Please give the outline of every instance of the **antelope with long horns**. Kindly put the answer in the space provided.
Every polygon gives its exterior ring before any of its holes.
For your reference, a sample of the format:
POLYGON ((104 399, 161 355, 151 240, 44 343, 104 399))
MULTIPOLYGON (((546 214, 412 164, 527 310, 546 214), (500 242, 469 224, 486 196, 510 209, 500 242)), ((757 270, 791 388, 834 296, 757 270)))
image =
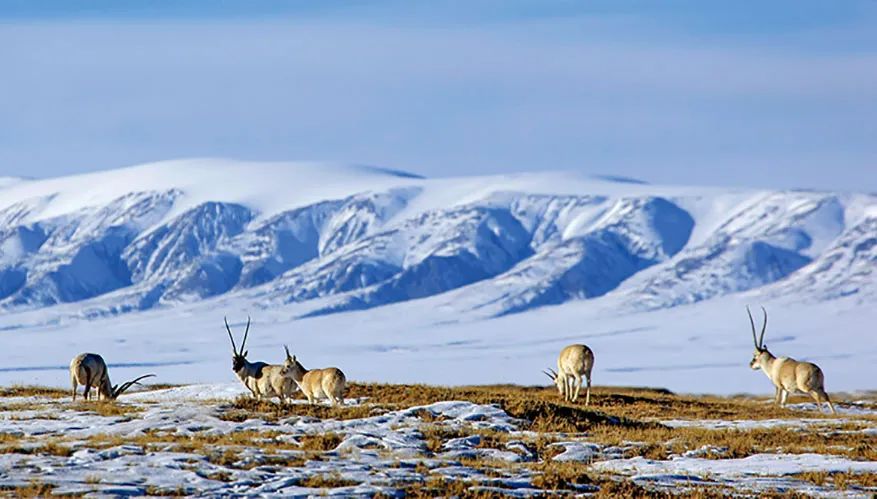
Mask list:
POLYGON ((551 370, 543 371, 556 385, 560 394, 568 401, 573 402, 577 401, 582 384, 582 377, 586 377, 586 398, 585 405, 590 405, 591 373, 594 362, 594 355, 591 349, 585 345, 579 344, 573 344, 562 349, 557 360, 557 372, 551 370))
POLYGON ((70 372, 72 387, 72 399, 76 401, 76 391, 79 385, 84 386, 83 397, 88 401, 90 389, 93 387, 97 389, 99 400, 115 400, 128 389, 143 379, 156 376, 153 374, 148 374, 124 383, 120 386, 111 384, 106 363, 100 355, 92 353, 82 353, 73 358, 70 364, 70 372))
POLYGON ((833 404, 824 389, 824 376, 822 370, 815 364, 808 362, 801 362, 788 357, 775 357, 764 344, 764 339, 767 323, 767 311, 761 306, 764 316, 763 325, 759 336, 757 338, 755 323, 748 306, 747 307, 755 349, 750 365, 753 370, 761 369, 775 386, 775 402, 781 406, 785 405, 790 392, 798 391, 810 395, 820 407, 822 402, 827 402, 832 413, 836 414, 833 404))
POLYGON ((230 327, 226 317, 225 324, 233 349, 233 370, 242 383, 246 386, 257 400, 262 400, 263 397, 277 397, 281 404, 287 402, 291 397, 296 388, 295 383, 289 373, 289 369, 285 364, 278 365, 261 362, 249 362, 246 358, 248 352, 245 348, 251 321, 249 316, 240 351, 236 347, 230 327))
POLYGON ((307 370, 294 356, 290 355, 288 348, 284 346, 286 353, 285 365, 290 375, 298 387, 304 393, 310 405, 319 399, 327 399, 334 405, 343 403, 346 384, 346 377, 340 369, 332 367, 328 368, 307 370))

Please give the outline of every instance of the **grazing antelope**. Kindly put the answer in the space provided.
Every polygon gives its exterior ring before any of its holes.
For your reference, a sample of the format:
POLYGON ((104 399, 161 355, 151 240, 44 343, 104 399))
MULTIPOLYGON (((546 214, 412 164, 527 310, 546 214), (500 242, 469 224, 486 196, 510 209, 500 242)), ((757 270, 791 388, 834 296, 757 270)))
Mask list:
POLYGON ((284 346, 286 350, 286 365, 292 378, 306 397, 309 403, 313 404, 318 399, 326 398, 333 404, 343 404, 346 381, 344 373, 339 369, 332 367, 328 368, 307 370, 297 361, 296 357, 290 355, 288 348, 284 346))
POLYGON ((557 360, 557 373, 552 370, 542 371, 555 382, 559 392, 565 400, 573 402, 577 401, 582 382, 582 376, 586 377, 587 385, 585 406, 590 404, 591 373, 594 362, 594 355, 591 349, 585 345, 579 344, 573 344, 562 349, 557 360))
POLYGON ((98 392, 98 400, 115 400, 124 392, 142 379, 156 376, 152 374, 147 374, 125 383, 120 386, 111 384, 106 363, 100 355, 92 353, 82 353, 73 358, 70 364, 70 372, 72 387, 72 399, 76 401, 76 390, 79 385, 84 385, 83 397, 88 401, 91 387, 95 387, 98 392))
POLYGON ((231 330, 226 317, 225 324, 233 349, 233 370, 242 383, 246 386, 257 400, 262 400, 263 397, 278 397, 281 404, 287 402, 296 388, 295 383, 289 374, 289 368, 285 365, 276 365, 263 362, 250 362, 246 360, 248 352, 244 350, 251 322, 249 316, 240 351, 236 347, 231 330))
POLYGON ((775 386, 775 402, 781 406, 785 405, 789 393, 799 391, 808 394, 813 397, 817 404, 821 406, 821 402, 827 402, 832 413, 836 414, 833 404, 824 389, 824 376, 822 370, 815 364, 808 362, 801 362, 788 357, 776 357, 770 353, 764 344, 764 336, 767 324, 767 313, 763 306, 764 319, 760 337, 756 338, 756 327, 750 311, 747 307, 755 349, 750 365, 753 370, 761 369, 775 386))

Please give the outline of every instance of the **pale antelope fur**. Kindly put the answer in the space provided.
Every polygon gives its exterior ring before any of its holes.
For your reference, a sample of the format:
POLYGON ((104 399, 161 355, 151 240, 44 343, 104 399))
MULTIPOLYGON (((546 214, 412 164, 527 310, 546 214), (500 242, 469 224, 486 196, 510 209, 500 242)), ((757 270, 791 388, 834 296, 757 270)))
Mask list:
POLYGON ((565 400, 573 402, 577 401, 582 384, 582 378, 586 378, 586 397, 585 406, 590 404, 591 374, 594 362, 594 355, 591 349, 585 345, 579 344, 573 344, 562 349, 557 359, 557 372, 542 371, 555 382, 559 392, 565 400))
POLYGON ((248 352, 245 347, 251 322, 249 316, 240 351, 236 347, 230 327, 226 318, 225 323, 233 349, 233 370, 238 378, 250 391, 257 400, 265 398, 277 397, 281 404, 289 401, 297 386, 289 374, 289 368, 284 364, 276 365, 263 362, 249 362, 246 358, 248 352))
POLYGON ((295 357, 290 355, 287 348, 287 357, 286 364, 290 370, 290 374, 298 387, 304 394, 311 405, 320 399, 326 398, 333 404, 343 404, 346 381, 344 373, 339 369, 332 367, 328 368, 307 370, 295 357))
POLYGON ((97 388, 98 400, 113 400, 117 398, 126 390, 144 378, 155 376, 154 374, 148 374, 122 384, 114 386, 111 384, 106 363, 100 355, 92 353, 82 353, 73 358, 70 364, 70 371, 73 401, 76 401, 76 390, 80 385, 84 386, 83 397, 88 400, 91 387, 97 388))
POLYGON ((775 386, 775 403, 784 406, 790 392, 800 392, 810 395, 820 407, 823 402, 827 402, 832 413, 836 414, 834 407, 824 388, 824 376, 822 370, 815 364, 808 362, 801 362, 788 357, 775 357, 764 344, 764 336, 767 324, 767 311, 762 307, 764 318, 763 326, 759 338, 756 338, 756 330, 754 320, 747 306, 755 347, 750 366, 753 370, 762 370, 775 386))

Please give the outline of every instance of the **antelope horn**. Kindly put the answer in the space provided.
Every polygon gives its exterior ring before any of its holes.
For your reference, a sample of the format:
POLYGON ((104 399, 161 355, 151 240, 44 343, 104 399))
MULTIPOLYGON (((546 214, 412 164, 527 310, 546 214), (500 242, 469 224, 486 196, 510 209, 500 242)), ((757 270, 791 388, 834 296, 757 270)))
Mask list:
POLYGON ((288 349, 287 345, 284 344, 284 348, 286 353, 286 356, 289 360, 292 357, 288 349))
POLYGON ((759 344, 759 348, 763 348, 764 347, 763 340, 765 334, 767 323, 767 314, 766 310, 762 305, 761 309, 762 308, 764 316, 764 320, 762 329, 760 335, 759 344))
POLYGON ((756 330, 753 318, 750 311, 749 307, 747 305, 746 310, 747 308, 747 313, 749 317, 753 338, 753 339, 756 349, 760 348, 756 335, 756 330))
POLYGON ((231 330, 227 320, 227 317, 225 317, 225 324, 231 343, 233 347, 233 352, 236 356, 238 354, 231 330))
POLYGON ((251 320, 249 314, 248 316, 248 320, 246 328, 245 333, 240 351, 242 352, 245 350, 245 346, 247 339, 248 333, 250 326, 251 320))
POLYGON ((148 374, 139 377, 131 381, 129 381, 123 384, 117 390, 114 386, 113 397, 114 399, 121 395, 122 393, 135 384, 139 384, 139 381, 145 378, 151 377, 155 377, 155 374, 148 374))
POLYGON ((542 372, 547 375, 550 379, 555 380, 555 376, 554 376, 550 373, 547 371, 543 370, 542 372))

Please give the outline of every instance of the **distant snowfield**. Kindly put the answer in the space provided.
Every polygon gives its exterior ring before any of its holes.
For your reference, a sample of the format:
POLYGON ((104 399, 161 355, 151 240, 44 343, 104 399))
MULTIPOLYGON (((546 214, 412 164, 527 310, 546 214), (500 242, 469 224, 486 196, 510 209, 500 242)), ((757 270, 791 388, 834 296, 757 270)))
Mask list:
POLYGON ((380 168, 319 163, 251 163, 207 159, 172 161, 58 179, 0 181, 0 340, 5 348, 0 383, 68 385, 68 360, 82 351, 98 352, 106 358, 116 379, 149 371, 166 383, 211 383, 232 380, 230 347, 222 321, 226 315, 239 336, 249 314, 253 319, 248 346, 250 360, 280 361, 286 343, 307 367, 338 366, 353 380, 445 384, 548 383, 541 370, 554 365, 557 353, 566 343, 585 342, 596 352, 595 384, 658 386, 685 393, 773 393, 765 376, 748 368, 753 348, 745 306, 750 305, 760 323, 760 304, 770 312, 766 343, 774 353, 817 362, 825 372, 828 392, 874 390, 877 377, 877 282, 877 197, 868 194, 795 192, 650 185, 554 173, 428 180, 380 168))
MULTIPOLYGON (((554 365, 557 352, 566 344, 583 341, 596 352, 594 383, 604 385, 657 386, 680 392, 729 394, 736 393, 774 393, 766 376, 747 367, 753 351, 744 298, 740 297, 659 311, 618 316, 592 302, 577 302, 494 319, 464 320, 439 308, 432 298, 372 309, 291 321, 303 309, 302 305, 263 309, 256 303, 219 299, 206 303, 90 321, 69 319, 53 325, 26 327, 28 320, 39 321, 42 311, 0 317, 6 361, 0 369, 0 383, 68 385, 68 360, 82 351, 100 352, 108 361, 116 378, 152 371, 165 383, 202 383, 232 380, 231 349, 222 319, 227 315, 240 342, 248 313, 254 318, 248 341, 249 359, 280 363, 285 343, 307 367, 340 366, 350 379, 361 381, 448 384, 516 383, 525 384, 548 384, 541 370, 554 365)), ((766 342, 775 352, 820 363, 825 373, 828 392, 873 389, 877 373, 877 342, 861 333, 864 325, 877 323, 877 310, 861 307, 846 310, 829 305, 798 307, 766 304, 772 312, 766 342)))

